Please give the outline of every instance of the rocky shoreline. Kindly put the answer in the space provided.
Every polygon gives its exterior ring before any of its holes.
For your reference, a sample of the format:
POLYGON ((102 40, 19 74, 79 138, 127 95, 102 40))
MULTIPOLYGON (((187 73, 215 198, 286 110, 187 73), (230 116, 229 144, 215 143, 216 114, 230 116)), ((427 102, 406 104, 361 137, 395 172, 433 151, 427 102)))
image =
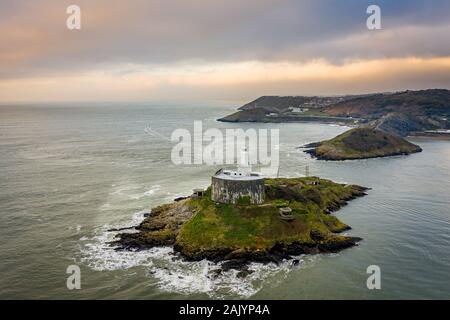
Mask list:
MULTIPOLYGON (((388 157, 395 156, 400 156, 409 155, 413 152, 396 152, 388 153, 381 155, 366 156, 354 157, 342 157, 336 158, 336 157, 319 154, 316 150, 317 149, 308 149, 304 151, 304 152, 308 154, 312 157, 318 160, 331 161, 339 161, 352 160, 356 160, 371 159, 388 157)), ((416 151, 419 152, 421 151, 416 151)))
POLYGON ((118 246, 116 250, 142 250, 149 249, 156 246, 173 246, 180 229, 184 223, 185 223, 194 215, 194 211, 187 205, 189 198, 179 200, 175 198, 174 203, 161 205, 152 209, 150 214, 137 226, 132 229, 139 232, 129 233, 122 233, 118 235, 119 239, 111 244, 118 246))
POLYGON ((206 193, 204 199, 186 198, 154 208, 148 216, 131 232, 118 233, 116 241, 112 242, 116 250, 129 250, 138 251, 160 246, 172 246, 177 255, 188 261, 197 261, 205 259, 215 262, 222 262, 222 269, 232 268, 241 270, 244 277, 248 270, 247 266, 250 262, 277 263, 286 259, 291 259, 295 265, 295 256, 302 254, 333 253, 357 245, 361 238, 341 235, 339 233, 351 228, 347 225, 342 223, 332 214, 351 200, 366 195, 367 188, 353 185, 340 185, 324 179, 303 180, 297 179, 273 179, 266 188, 266 204, 259 206, 233 207, 234 213, 226 213, 221 205, 211 203, 206 193), (247 238, 245 234, 239 237, 227 234, 228 230, 216 234, 212 233, 220 222, 212 223, 205 232, 202 224, 228 214, 228 229, 240 229, 244 225, 251 223, 261 225, 261 221, 267 221, 267 225, 256 232, 253 238, 247 238), (278 215, 278 206, 273 206, 274 201, 278 203, 290 198, 290 206, 294 208, 296 221, 290 222, 282 221, 278 215), (237 222, 229 222, 234 214, 239 215, 237 222), (204 214, 213 210, 220 210, 211 214, 207 218, 204 214), (230 238, 229 242, 219 240, 225 236, 230 238), (320 185, 310 185, 312 180, 320 185))
POLYGON ((399 136, 376 129, 362 127, 352 129, 332 139, 324 141, 307 144, 299 148, 307 149, 304 152, 319 160, 335 161, 350 160, 365 159, 404 155, 415 153, 423 151, 419 146, 408 141, 399 136))

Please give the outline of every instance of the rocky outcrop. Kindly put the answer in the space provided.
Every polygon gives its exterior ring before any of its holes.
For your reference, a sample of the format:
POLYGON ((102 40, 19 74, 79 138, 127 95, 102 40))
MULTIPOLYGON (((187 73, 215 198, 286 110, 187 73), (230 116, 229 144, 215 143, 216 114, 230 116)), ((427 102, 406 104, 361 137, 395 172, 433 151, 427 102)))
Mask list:
POLYGON ((193 215, 194 211, 189 205, 189 198, 178 200, 173 203, 160 206, 153 208, 150 215, 139 225, 134 228, 140 232, 134 233, 123 233, 118 236, 119 240, 113 242, 114 245, 118 245, 118 249, 136 249, 140 250, 157 246, 173 245, 180 229, 184 223, 190 219, 193 215))
POLYGON ((398 136, 379 130, 365 127, 352 129, 332 139, 304 146, 306 148, 312 148, 303 151, 320 160, 348 160, 363 159, 401 155, 405 155, 423 151, 420 147, 398 136))
POLYGON ((284 259, 291 259, 292 255, 328 252, 335 252, 356 245, 361 239, 356 237, 344 236, 336 234, 351 228, 329 213, 337 210, 351 200, 365 195, 366 188, 354 185, 345 185, 314 177, 307 178, 288 178, 266 179, 265 194, 265 203, 260 205, 245 205, 219 204, 211 200, 211 189, 209 188, 202 197, 190 198, 154 208, 149 216, 136 228, 138 232, 118 234, 118 240, 112 243, 117 246, 117 250, 142 250, 157 246, 173 246, 174 250, 187 260, 200 260, 207 259, 215 262, 226 261, 221 269, 233 268, 241 270, 243 278, 250 273, 244 266, 249 262, 276 263, 284 259), (291 209, 292 219, 287 222, 279 218, 279 208, 286 207, 287 203, 291 209))

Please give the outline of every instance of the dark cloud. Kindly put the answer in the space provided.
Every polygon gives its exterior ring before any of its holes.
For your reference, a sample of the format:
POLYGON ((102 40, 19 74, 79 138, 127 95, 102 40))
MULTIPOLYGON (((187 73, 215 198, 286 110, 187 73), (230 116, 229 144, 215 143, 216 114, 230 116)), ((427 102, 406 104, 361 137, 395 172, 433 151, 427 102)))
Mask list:
POLYGON ((423 1, 418 0, 376 1, 354 0, 347 1, 317 0, 257 0, 253 1, 231 0, 221 1, 199 0, 132 0, 128 1, 100 0, 80 0, 75 2, 82 8, 82 31, 70 31, 65 28, 66 7, 75 1, 60 0, 48 1, 3 0, 0 5, 0 77, 6 78, 27 76, 31 74, 47 75, 66 71, 83 70, 117 64, 167 64, 189 61, 193 63, 218 62, 230 62, 248 60, 271 61, 305 61, 322 57, 337 64, 349 59, 364 59, 386 57, 419 56, 450 56, 450 45, 447 37, 450 26, 450 2, 445 0, 423 1), (369 4, 381 5, 383 21, 383 31, 367 31, 365 24, 367 16, 366 9, 369 4))

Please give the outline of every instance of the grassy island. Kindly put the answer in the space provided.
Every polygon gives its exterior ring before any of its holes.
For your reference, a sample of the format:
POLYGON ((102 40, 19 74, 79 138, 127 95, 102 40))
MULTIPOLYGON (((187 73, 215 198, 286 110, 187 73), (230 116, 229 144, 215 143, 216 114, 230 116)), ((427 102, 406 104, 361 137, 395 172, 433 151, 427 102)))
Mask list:
POLYGON ((321 160, 344 160, 361 159, 401 155, 405 155, 423 151, 420 147, 406 140, 399 136, 376 129, 362 127, 352 129, 343 133, 332 139, 316 143, 310 144, 304 147, 311 147, 311 149, 304 151, 321 160))
POLYGON ((352 199, 365 195, 366 188, 360 186, 340 184, 327 180, 314 177, 288 178, 265 179, 265 202, 260 205, 250 205, 243 201, 237 205, 216 203, 212 201, 210 188, 200 198, 190 197, 153 209, 151 214, 136 229, 140 232, 134 233, 121 233, 116 243, 122 248, 143 249, 160 245, 170 245, 185 258, 191 260, 209 259, 214 261, 227 260, 274 262, 301 253, 335 252, 354 245, 361 239, 337 234, 351 228, 331 214, 352 199), (281 218, 279 208, 288 208, 292 211, 289 221, 281 218))

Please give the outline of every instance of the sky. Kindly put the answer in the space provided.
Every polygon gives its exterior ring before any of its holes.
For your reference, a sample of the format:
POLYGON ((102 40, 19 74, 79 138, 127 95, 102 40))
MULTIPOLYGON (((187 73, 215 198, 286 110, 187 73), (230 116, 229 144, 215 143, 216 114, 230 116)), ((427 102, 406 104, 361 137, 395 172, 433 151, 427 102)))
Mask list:
POLYGON ((23 102, 98 101, 205 101, 244 102, 262 95, 332 95, 433 88, 450 88, 450 1, 446 0, 371 0, 171 0, 34 0, 0 0, 0 103, 23 102), (81 30, 69 30, 65 24, 69 15, 65 12, 69 5, 78 5, 81 10, 81 30), (366 25, 368 6, 375 4, 381 8, 381 30, 369 30, 366 25))

